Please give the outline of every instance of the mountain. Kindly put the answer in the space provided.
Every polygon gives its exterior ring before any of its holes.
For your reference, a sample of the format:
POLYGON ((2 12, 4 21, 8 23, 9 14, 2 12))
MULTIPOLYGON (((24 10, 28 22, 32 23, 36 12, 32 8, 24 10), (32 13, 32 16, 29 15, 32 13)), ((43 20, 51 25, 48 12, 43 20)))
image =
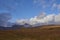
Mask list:
POLYGON ((0 30, 14 30, 24 28, 28 28, 32 27, 32 26, 26 23, 23 25, 21 25, 15 24, 9 27, 0 26, 0 30))
POLYGON ((53 27, 54 26, 54 27, 60 27, 60 25, 56 23, 54 24, 54 23, 53 24, 46 24, 46 23, 42 23, 40 24, 40 23, 34 25, 30 25, 26 23, 24 25, 13 24, 12 26, 9 27, 0 26, 0 30, 17 30, 17 29, 21 29, 21 28, 49 28, 51 26, 53 27), (49 27, 46 27, 46 26, 49 26, 49 27), (43 24, 43 25, 42 25, 43 24), (44 26, 44 27, 43 27, 44 26))

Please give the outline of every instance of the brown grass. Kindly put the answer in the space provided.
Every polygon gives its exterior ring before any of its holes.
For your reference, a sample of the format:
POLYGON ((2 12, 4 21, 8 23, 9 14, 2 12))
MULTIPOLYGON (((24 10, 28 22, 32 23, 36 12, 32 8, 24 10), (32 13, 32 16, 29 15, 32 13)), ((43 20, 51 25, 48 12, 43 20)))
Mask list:
POLYGON ((0 30, 0 40, 60 40, 60 27, 53 27, 53 29, 50 25, 49 28, 47 28, 48 26, 45 28, 39 28, 41 27, 33 28, 22 28, 19 30, 9 30, 3 31, 5 30, 0 30))

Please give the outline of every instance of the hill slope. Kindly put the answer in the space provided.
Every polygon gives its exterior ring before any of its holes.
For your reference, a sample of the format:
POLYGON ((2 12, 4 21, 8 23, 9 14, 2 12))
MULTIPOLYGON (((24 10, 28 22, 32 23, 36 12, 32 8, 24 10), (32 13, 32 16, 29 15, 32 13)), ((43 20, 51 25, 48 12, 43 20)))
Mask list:
POLYGON ((48 25, 49 26, 44 25, 46 26, 32 28, 23 28, 15 30, 0 30, 0 40, 60 40, 60 26, 58 25, 56 26, 55 24, 56 27, 51 27, 55 25, 48 25), (49 27, 49 28, 48 29, 48 27, 49 27))

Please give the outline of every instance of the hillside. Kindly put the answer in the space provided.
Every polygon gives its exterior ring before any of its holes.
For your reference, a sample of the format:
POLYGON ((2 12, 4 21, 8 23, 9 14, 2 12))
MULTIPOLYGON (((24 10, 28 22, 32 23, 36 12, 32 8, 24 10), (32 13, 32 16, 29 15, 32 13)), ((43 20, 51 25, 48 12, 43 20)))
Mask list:
POLYGON ((13 30, 0 30, 0 40, 60 40, 60 25, 44 25, 44 26, 32 28, 24 28, 13 30))

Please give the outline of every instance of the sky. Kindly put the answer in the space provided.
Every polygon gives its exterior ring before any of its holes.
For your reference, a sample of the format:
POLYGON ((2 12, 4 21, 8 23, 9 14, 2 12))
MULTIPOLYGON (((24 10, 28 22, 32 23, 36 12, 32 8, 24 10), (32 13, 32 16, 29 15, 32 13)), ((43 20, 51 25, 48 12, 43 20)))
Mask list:
POLYGON ((42 14, 43 13, 45 13, 47 15, 52 14, 56 14, 56 15, 60 13, 60 0, 0 0, 0 14, 3 13, 8 13, 12 14, 12 17, 11 22, 15 22, 16 20, 23 19, 30 19, 34 17, 35 19, 35 16, 38 16, 42 14))

